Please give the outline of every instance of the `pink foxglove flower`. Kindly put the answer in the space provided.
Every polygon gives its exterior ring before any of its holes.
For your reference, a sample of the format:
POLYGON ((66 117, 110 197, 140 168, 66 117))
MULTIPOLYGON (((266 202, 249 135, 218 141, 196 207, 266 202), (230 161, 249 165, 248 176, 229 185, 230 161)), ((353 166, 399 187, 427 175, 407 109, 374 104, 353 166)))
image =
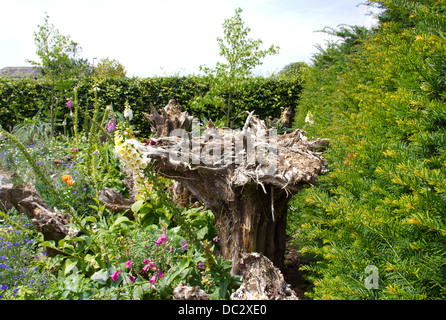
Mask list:
POLYGON ((125 266, 128 268, 130 268, 132 264, 132 262, 133 261, 129 260, 125 262, 125 266))
POLYGON ((135 277, 130 275, 129 274, 129 279, 132 284, 135 280, 135 277))
POLYGON ((182 248, 183 250, 187 250, 187 244, 185 240, 182 244, 182 248))
POLYGON ((120 275, 120 271, 116 271, 110 276, 115 283, 118 279, 120 275))
POLYGON ((153 276, 149 281, 152 285, 156 282, 157 277, 156 274, 154 275, 153 276))
POLYGON ((216 237, 214 238, 213 239, 214 242, 218 242, 218 237, 216 237))
POLYGON ((109 133, 115 130, 116 130, 116 119, 114 116, 112 119, 108 121, 107 126, 107 130, 109 133))
POLYGON ((165 232, 164 232, 160 238, 155 242, 158 246, 162 243, 163 243, 167 242, 167 238, 165 232))
POLYGON ((68 101, 66 104, 67 107, 70 108, 72 107, 72 101, 68 101))
POLYGON ((147 272, 147 271, 150 266, 148 263, 147 266, 146 264, 143 268, 143 271, 147 272))
POLYGON ((163 272, 159 270, 158 273, 158 277, 161 279, 163 279, 165 276, 163 272))

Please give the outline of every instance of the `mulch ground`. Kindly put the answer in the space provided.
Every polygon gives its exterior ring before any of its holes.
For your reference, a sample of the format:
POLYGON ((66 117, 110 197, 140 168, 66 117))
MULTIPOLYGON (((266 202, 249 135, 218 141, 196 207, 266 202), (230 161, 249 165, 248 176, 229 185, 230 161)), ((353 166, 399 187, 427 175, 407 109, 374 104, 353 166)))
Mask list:
POLYGON ((303 267, 302 257, 298 250, 297 246, 293 246, 288 240, 286 253, 285 258, 285 266, 282 272, 285 280, 291 287, 296 293, 299 299, 305 299, 304 293, 311 288, 312 284, 304 278, 304 271, 301 270, 302 265, 303 267))

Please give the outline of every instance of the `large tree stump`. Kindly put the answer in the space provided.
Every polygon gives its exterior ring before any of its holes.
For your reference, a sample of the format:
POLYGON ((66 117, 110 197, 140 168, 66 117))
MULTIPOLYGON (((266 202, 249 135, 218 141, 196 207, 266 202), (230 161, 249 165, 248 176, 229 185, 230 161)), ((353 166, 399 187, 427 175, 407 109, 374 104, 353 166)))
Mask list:
POLYGON ((190 190, 193 195, 214 213, 216 226, 219 232, 221 251, 224 258, 233 260, 233 274, 239 274, 237 263, 242 253, 261 252, 279 268, 283 267, 285 247, 287 206, 291 196, 307 185, 311 185, 315 183, 319 175, 326 173, 326 162, 316 148, 329 144, 324 139, 309 142, 301 129, 290 133, 276 136, 274 129, 268 129, 263 121, 250 113, 242 130, 217 129, 211 121, 201 131, 192 117, 185 112, 181 112, 179 104, 172 100, 158 113, 152 105, 151 114, 147 116, 156 135, 153 139, 156 143, 148 145, 141 144, 137 146, 140 153, 151 160, 153 165, 161 175, 179 181, 190 190))

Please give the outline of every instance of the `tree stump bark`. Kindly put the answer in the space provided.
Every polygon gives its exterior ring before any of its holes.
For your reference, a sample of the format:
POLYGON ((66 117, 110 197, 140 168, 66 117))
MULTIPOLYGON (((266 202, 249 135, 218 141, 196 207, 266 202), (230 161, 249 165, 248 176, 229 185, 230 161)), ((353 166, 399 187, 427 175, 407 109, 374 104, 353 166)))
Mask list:
POLYGON ((319 175, 327 173, 326 162, 316 148, 328 146, 328 141, 323 139, 308 141, 303 131, 298 129, 291 133, 276 135, 274 130, 267 128, 264 122, 250 113, 242 130, 217 129, 210 120, 205 129, 194 126, 194 118, 181 110, 179 104, 172 100, 158 113, 152 105, 151 114, 147 116, 156 135, 153 139, 155 144, 146 145, 142 144, 138 145, 139 153, 152 161, 153 167, 162 175, 171 179, 180 181, 200 201, 214 213, 216 226, 219 232, 220 244, 223 257, 233 261, 232 274, 239 274, 238 261, 243 253, 260 252, 270 259, 277 267, 282 268, 284 262, 287 208, 291 196, 307 185, 314 185, 319 175))
POLYGON ((243 254, 239 264, 242 276, 243 282, 240 288, 231 295, 231 300, 297 300, 299 299, 297 295, 285 281, 283 276, 280 270, 274 266, 270 260, 261 254, 254 252, 255 253, 243 254))
MULTIPOLYGON (((52 241, 56 243, 67 235, 76 236, 79 234, 79 230, 73 230, 69 227, 72 217, 69 213, 60 212, 56 209, 52 209, 47 205, 34 186, 30 185, 23 187, 15 187, 12 185, 0 185, 0 210, 5 211, 15 208, 19 213, 26 214, 33 224, 36 230, 44 235, 44 240, 52 241)), ((61 252, 48 247, 47 246, 46 250, 49 257, 53 257, 61 252)))

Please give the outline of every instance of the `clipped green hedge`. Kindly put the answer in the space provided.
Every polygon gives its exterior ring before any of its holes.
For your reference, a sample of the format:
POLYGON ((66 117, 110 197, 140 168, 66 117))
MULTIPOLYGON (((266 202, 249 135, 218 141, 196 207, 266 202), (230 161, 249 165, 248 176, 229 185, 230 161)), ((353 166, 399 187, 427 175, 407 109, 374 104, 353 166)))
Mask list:
POLYGON ((314 57, 314 62, 306 78, 295 123, 311 137, 330 138, 330 148, 323 154, 329 165, 329 173, 320 178, 316 187, 306 189, 295 196, 290 221, 302 247, 301 252, 308 263, 304 268, 307 277, 315 286, 306 294, 313 299, 446 299, 446 90, 445 73, 446 57, 445 20, 446 5, 430 0, 413 2, 394 0, 386 16, 407 17, 405 22, 391 21, 379 24, 379 28, 368 33, 356 28, 344 28, 338 33, 343 41, 331 44, 314 57))
MULTIPOLYGON (((129 102, 134 114, 133 124, 144 134, 149 133, 150 129, 149 124, 142 114, 150 112, 150 103, 158 109, 164 107, 170 99, 176 99, 184 109, 198 118, 204 117, 215 121, 222 117, 221 112, 211 106, 199 109, 193 107, 192 102, 196 96, 202 96, 207 92, 208 88, 203 79, 195 76, 189 77, 167 77, 116 79, 109 78, 103 79, 94 79, 88 78, 70 81, 66 85, 66 89, 56 94, 57 118, 61 120, 69 116, 69 110, 65 105, 66 101, 74 98, 73 88, 77 88, 79 105, 83 108, 92 109, 95 93, 94 88, 98 88, 97 93, 101 108, 112 105, 115 111, 123 112, 125 101, 129 102)), ((27 118, 32 118, 41 107, 43 115, 48 115, 51 97, 51 82, 44 80, 0 78, 0 124, 5 128, 11 127, 27 118)), ((263 118, 276 118, 280 116, 281 111, 280 107, 297 106, 301 86, 295 82, 291 81, 257 77, 252 79, 245 91, 238 94, 233 100, 233 107, 238 110, 256 110, 256 114, 263 118)), ((243 116, 238 123, 244 121, 243 116)))

